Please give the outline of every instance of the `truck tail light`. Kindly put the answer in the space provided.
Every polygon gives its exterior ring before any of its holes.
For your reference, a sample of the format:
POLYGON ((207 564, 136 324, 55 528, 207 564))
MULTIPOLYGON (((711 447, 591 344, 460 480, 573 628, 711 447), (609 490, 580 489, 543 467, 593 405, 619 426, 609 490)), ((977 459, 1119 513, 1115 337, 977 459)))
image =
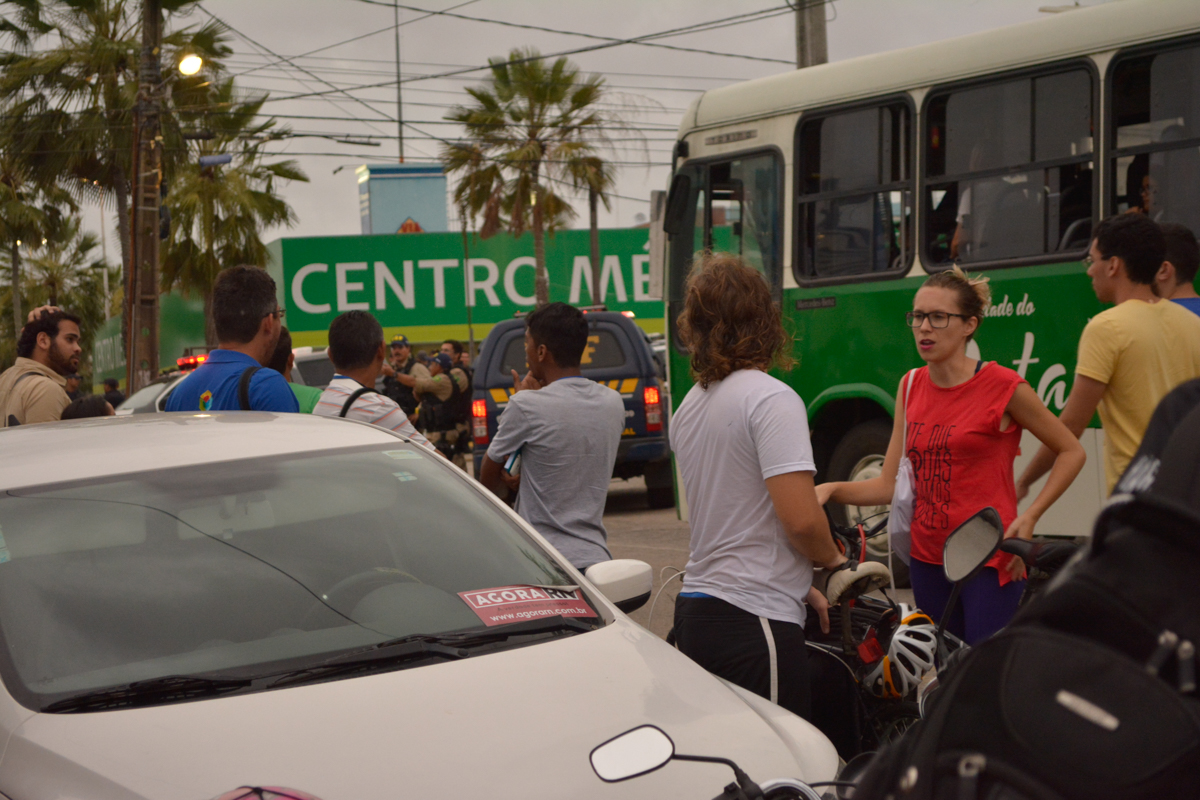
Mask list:
POLYGON ((487 407, 486 400, 481 399, 472 401, 473 432, 474 440, 476 445, 486 445, 488 442, 488 430, 487 407))
POLYGON ((646 423, 647 432, 658 432, 662 430, 662 413, 659 390, 657 386, 646 386, 644 389, 644 399, 646 423))

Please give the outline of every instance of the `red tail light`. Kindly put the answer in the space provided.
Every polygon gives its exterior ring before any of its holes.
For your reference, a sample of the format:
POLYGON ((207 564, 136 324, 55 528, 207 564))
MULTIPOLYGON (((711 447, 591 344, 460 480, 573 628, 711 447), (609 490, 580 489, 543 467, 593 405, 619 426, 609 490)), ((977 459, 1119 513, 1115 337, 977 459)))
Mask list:
POLYGON ((486 400, 481 399, 472 401, 473 432, 474 440, 476 445, 486 445, 488 442, 488 431, 487 408, 486 400))
POLYGON ((644 399, 646 423, 647 432, 657 432, 662 430, 662 414, 659 390, 657 386, 646 386, 644 389, 644 399))
POLYGON ((207 359, 207 355, 185 356, 177 359, 177 367, 183 371, 189 371, 204 363, 207 359))

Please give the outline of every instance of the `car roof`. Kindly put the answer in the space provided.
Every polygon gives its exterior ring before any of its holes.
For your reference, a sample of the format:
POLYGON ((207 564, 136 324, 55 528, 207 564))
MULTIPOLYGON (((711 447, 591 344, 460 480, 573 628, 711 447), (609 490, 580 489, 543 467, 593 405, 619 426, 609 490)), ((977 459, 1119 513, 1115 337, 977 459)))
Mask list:
POLYGON ((78 480, 234 460, 401 442, 400 438, 381 428, 349 420, 320 417, 306 414, 280 414, 264 412, 231 412, 227 413, 164 413, 92 418, 0 429, 0 491, 78 480))

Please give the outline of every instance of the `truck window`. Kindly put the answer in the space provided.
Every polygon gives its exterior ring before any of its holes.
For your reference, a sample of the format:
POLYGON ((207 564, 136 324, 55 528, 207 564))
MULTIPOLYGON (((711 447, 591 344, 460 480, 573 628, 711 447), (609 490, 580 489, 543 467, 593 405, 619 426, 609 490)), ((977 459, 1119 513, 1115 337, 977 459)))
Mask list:
MULTIPOLYGON (((590 330, 588 344, 585 348, 581 361, 581 367, 584 372, 591 370, 621 368, 627 363, 627 355, 620 339, 613 331, 601 328, 590 330)), ((509 377, 513 369, 523 376, 527 369, 524 345, 524 334, 509 340, 505 347, 500 369, 502 375, 509 377)))

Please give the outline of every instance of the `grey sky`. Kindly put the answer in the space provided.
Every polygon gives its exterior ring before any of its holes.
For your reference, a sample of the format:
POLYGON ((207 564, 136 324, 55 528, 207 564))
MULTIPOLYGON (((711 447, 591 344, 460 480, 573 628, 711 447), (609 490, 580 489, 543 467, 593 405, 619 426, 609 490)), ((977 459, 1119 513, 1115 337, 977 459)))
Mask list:
MULTIPOLYGON (((295 61, 298 65, 338 87, 394 81, 393 9, 367 0, 207 0, 202 7, 232 27, 232 72, 248 72, 240 81, 243 87, 270 90, 273 97, 329 89, 328 85, 288 64, 279 64, 243 36, 280 55, 293 56, 382 29, 379 33, 295 61)), ((602 211, 602 227, 633 225, 651 190, 666 187, 671 142, 682 111, 698 91, 790 69, 790 65, 627 45, 570 57, 583 70, 604 74, 630 124, 646 129, 644 145, 630 144, 614 155, 622 164, 617 193, 630 199, 614 199, 612 212, 602 211)), ((349 146, 316 137, 273 143, 271 150, 295 156, 312 182, 285 186, 283 193, 300 218, 294 229, 270 231, 267 237, 358 234, 360 229, 354 168, 366 160, 394 162, 397 154, 396 123, 360 121, 395 117, 395 85, 352 91, 354 100, 344 95, 267 102, 266 111, 280 115, 334 117, 328 120, 280 119, 298 132, 377 137, 380 147, 349 146)), ((1041 6, 1070 0, 837 0, 826 5, 830 59, 835 61, 1036 19, 1041 6)), ((623 38, 784 6, 784 0, 731 3, 714 0, 564 0, 472 0, 455 12, 464 15, 623 38)), ((478 65, 515 47, 533 45, 546 54, 592 44, 588 39, 463 20, 401 11, 404 78, 478 65)), ((404 83, 406 150, 409 160, 435 158, 438 142, 423 134, 453 138, 456 128, 440 122, 450 105, 468 100, 463 87, 481 81, 486 72, 404 83)), ((666 44, 789 61, 794 60, 794 25, 790 10, 745 24, 660 40, 666 44)), ((406 0, 411 6, 447 10, 465 0, 406 0)), ((575 226, 586 226, 586 202, 574 204, 581 214, 575 226)), ((196 9, 191 18, 203 20, 206 13, 196 9)))

